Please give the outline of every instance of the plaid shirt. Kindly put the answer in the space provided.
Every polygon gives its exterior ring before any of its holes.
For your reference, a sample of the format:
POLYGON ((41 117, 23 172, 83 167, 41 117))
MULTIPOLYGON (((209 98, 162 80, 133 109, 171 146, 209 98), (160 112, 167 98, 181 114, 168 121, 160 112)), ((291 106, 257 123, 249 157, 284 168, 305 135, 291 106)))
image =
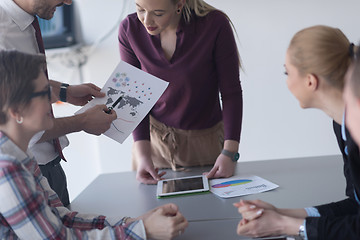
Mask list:
POLYGON ((104 216, 94 216, 70 211, 62 205, 56 193, 50 188, 46 178, 42 176, 36 161, 13 143, 5 134, 0 131, 0 239, 93 239, 146 239, 146 233, 142 220, 136 221, 127 225, 121 220, 113 224, 104 216))

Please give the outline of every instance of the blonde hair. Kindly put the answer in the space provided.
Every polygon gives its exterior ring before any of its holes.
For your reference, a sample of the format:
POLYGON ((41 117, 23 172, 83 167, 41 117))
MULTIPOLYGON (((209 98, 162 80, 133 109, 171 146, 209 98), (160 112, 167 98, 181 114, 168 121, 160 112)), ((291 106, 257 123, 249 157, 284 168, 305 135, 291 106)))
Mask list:
MULTIPOLYGON (((232 27, 236 36, 237 36, 238 39, 238 35, 237 32, 231 20, 226 13, 214 7, 202 0, 186 0, 185 4, 183 8, 182 14, 186 22, 190 22, 191 20, 192 12, 195 12, 196 16, 203 17, 207 15, 209 13, 213 11, 218 11, 222 13, 228 20, 232 27)), ((241 69, 241 58, 238 50, 237 48, 237 53, 239 62, 239 66, 241 69)), ((174 4, 178 3, 180 1, 178 0, 172 0, 174 4)))
POLYGON ((312 74, 323 77, 329 84, 338 89, 343 89, 344 85, 344 78, 347 70, 351 63, 351 57, 349 51, 350 42, 340 29, 320 25, 306 28, 296 33, 290 43, 288 50, 290 58, 290 62, 296 67, 301 75, 312 74))
MULTIPOLYGON (((186 21, 189 22, 190 22, 192 13, 192 11, 194 11, 196 15, 201 17, 205 16, 212 11, 219 10, 202 0, 186 0, 183 11, 183 15, 186 21)), ((227 18, 230 22, 231 22, 228 16, 224 13, 223 13, 227 18)), ((176 2, 178 2, 178 0, 173 0, 176 2)))

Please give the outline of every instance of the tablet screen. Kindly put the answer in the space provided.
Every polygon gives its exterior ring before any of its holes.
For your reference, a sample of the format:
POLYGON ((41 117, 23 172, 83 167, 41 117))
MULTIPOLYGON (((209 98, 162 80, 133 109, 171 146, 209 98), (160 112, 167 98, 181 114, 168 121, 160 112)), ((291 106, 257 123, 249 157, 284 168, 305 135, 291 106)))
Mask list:
POLYGON ((178 192, 187 191, 191 190, 204 189, 203 181, 203 177, 195 177, 193 178, 176 179, 168 180, 164 180, 163 182, 162 193, 167 193, 178 192))

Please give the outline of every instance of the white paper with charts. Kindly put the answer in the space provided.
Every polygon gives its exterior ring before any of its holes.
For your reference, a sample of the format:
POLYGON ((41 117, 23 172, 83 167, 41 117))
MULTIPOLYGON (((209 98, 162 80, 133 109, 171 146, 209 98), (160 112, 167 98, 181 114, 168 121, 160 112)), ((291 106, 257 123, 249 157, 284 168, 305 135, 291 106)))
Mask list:
POLYGON ((106 96, 102 98, 95 98, 78 111, 76 114, 81 113, 95 105, 104 104, 109 107, 111 106, 121 97, 121 99, 113 109, 117 114, 117 119, 112 122, 110 129, 103 134, 121 143, 125 140, 149 112, 163 93, 167 87, 168 83, 129 64, 121 61, 115 69, 102 89, 101 92, 105 92, 106 96))
POLYGON ((279 186, 271 182, 257 176, 234 176, 230 178, 214 179, 210 181, 211 190, 210 191, 222 198, 228 198, 242 196, 246 195, 259 193, 272 190, 279 187, 279 186))

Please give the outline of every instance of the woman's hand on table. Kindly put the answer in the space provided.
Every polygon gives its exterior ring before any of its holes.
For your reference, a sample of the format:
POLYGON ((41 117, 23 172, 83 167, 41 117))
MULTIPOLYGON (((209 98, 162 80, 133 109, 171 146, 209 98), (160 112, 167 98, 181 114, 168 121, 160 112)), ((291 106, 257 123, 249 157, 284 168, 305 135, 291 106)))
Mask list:
POLYGON ((151 159, 142 160, 138 167, 137 172, 136 179, 142 183, 147 184, 157 184, 158 181, 162 179, 161 177, 167 173, 165 172, 160 172, 159 174, 159 170, 153 166, 151 159))
POLYGON ((228 157, 222 154, 220 154, 217 159, 212 169, 208 172, 203 173, 208 177, 206 178, 225 178, 233 176, 235 170, 236 164, 236 162, 234 162, 228 157))

